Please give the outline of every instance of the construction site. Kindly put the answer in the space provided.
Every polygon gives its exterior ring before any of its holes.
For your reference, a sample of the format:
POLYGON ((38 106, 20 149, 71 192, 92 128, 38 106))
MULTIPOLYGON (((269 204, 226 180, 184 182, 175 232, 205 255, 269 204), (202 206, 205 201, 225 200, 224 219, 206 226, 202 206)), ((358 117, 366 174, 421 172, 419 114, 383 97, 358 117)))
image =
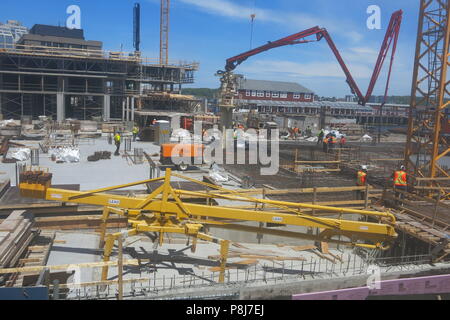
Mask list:
POLYGON ((414 64, 410 105, 387 103, 404 11, 398 10, 391 15, 366 95, 362 92, 326 26, 316 26, 236 55, 231 49, 230 58, 217 67, 217 112, 211 112, 205 99, 183 93, 183 85, 193 85, 203 62, 169 60, 170 0, 160 0, 160 58, 145 58, 141 51, 141 4, 134 5, 134 53, 104 51, 102 41, 86 41, 82 30, 36 24, 13 45, 0 50, 0 300, 303 300, 450 299, 450 89, 447 72, 450 61, 450 0, 420 0, 417 41, 414 64), (253 56, 285 46, 306 48, 325 41, 342 70, 352 96, 348 102, 316 101, 313 90, 287 83, 247 79, 238 68, 253 56), (370 102, 381 72, 387 72, 383 103, 370 102))

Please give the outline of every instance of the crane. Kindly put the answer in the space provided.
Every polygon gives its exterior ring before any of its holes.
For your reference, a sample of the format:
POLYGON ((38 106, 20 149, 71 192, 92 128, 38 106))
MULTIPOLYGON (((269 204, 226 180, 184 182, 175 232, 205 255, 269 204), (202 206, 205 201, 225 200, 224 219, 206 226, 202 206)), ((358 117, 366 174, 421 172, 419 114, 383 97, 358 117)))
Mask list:
MULTIPOLYGON (((396 218, 389 212, 378 212, 366 210, 360 210, 254 198, 237 191, 229 190, 174 173, 168 168, 164 177, 83 192, 52 188, 52 174, 40 169, 24 171, 20 176, 20 192, 23 197, 43 199, 61 202, 104 206, 101 230, 101 242, 104 247, 103 261, 109 261, 115 242, 119 237, 128 237, 143 233, 153 232, 159 234, 159 244, 163 245, 165 233, 183 234, 193 239, 191 249, 195 252, 197 239, 216 243, 221 245, 220 277, 218 281, 223 283, 229 244, 229 240, 219 239, 208 234, 204 230, 205 224, 221 228, 287 237, 298 238, 365 248, 387 250, 397 237, 395 230, 396 218), (278 230, 248 226, 240 223, 245 221, 316 228, 322 231, 316 236, 306 233, 278 230), (111 194, 106 192, 162 181, 161 186, 144 198, 111 194), (131 228, 125 232, 106 235, 106 225, 110 214, 117 214, 127 218, 131 228), (171 177, 182 179, 210 189, 208 192, 198 192, 174 189, 171 185, 171 177), (256 210, 213 205, 215 199, 223 199, 247 203, 256 210), (340 219, 319 217, 309 213, 311 209, 320 210, 339 215, 340 219), (206 204, 191 203, 181 200, 190 198, 204 199, 206 204), (348 214, 360 216, 364 218, 360 220, 341 218, 348 214), (378 222, 368 222, 370 217, 378 222)), ((101 280, 107 280, 108 268, 104 267, 101 280)))
MULTIPOLYGON (((267 44, 240 54, 226 60, 225 70, 219 70, 216 75, 221 76, 221 87, 220 92, 219 105, 225 113, 236 106, 234 104, 234 99, 237 88, 237 80, 233 72, 238 66, 251 57, 266 51, 283 46, 301 44, 320 41, 325 39, 346 76, 346 80, 350 88, 351 92, 357 96, 359 104, 364 105, 369 101, 389 51, 392 47, 391 59, 386 86, 385 97, 387 96, 393 64, 404 11, 398 10, 392 14, 390 21, 370 82, 367 92, 364 96, 345 63, 339 51, 327 30, 318 26, 314 27, 267 44), (316 39, 307 39, 314 36, 316 39)), ((225 115, 224 121, 227 122, 226 127, 228 127, 228 123, 226 118, 230 115, 225 115)))
POLYGON ((135 52, 139 53, 140 52, 141 34, 141 10, 140 5, 139 3, 135 3, 133 10, 133 31, 134 29, 133 36, 133 45, 135 49, 135 52))
POLYGON ((450 154, 450 96, 450 83, 448 79, 448 67, 450 63, 449 49, 450 45, 450 2, 437 0, 420 0, 417 41, 415 55, 412 84, 411 101, 409 112, 409 123, 407 143, 405 150, 405 165, 411 179, 411 183, 420 179, 428 185, 426 190, 420 191, 427 196, 443 200, 450 199, 449 185, 450 181, 450 171, 443 160, 450 154))
POLYGON ((161 0, 160 15, 160 65, 167 65, 169 58, 169 41, 170 19, 170 0, 161 0))

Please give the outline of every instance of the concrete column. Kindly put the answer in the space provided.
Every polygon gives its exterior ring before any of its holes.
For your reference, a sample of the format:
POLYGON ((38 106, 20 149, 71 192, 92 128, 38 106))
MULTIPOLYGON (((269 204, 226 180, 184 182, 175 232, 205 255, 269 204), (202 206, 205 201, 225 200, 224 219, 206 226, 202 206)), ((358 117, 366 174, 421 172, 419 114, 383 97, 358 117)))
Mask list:
POLYGON ((127 97, 126 110, 126 120, 127 122, 130 121, 130 107, 131 101, 130 103, 131 98, 129 97, 127 97))
POLYGON ((131 97, 131 121, 134 122, 135 118, 135 97, 131 97))
POLYGON ((103 120, 105 121, 109 121, 110 119, 110 106, 111 96, 109 95, 104 95, 103 113, 103 120))
POLYGON ((56 94, 57 98, 57 121, 64 121, 65 119, 65 98, 64 93, 58 93, 56 94))
POLYGON ((126 98, 122 100, 122 121, 125 121, 125 112, 126 102, 126 98))

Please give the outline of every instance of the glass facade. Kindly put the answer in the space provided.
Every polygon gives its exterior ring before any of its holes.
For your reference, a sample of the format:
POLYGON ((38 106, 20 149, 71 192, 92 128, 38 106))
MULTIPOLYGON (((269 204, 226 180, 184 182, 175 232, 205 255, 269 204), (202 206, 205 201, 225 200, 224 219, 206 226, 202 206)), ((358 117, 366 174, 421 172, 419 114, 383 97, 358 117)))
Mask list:
POLYGON ((0 48, 13 48, 15 44, 23 35, 29 33, 28 28, 21 25, 21 23, 17 21, 10 20, 5 24, 0 24, 0 48))

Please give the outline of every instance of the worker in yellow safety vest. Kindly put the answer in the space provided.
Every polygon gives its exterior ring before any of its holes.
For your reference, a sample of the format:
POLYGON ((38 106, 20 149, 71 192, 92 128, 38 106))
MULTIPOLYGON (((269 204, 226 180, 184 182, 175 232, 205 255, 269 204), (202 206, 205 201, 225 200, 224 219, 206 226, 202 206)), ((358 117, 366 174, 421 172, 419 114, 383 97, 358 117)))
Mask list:
MULTIPOLYGON (((400 170, 395 171, 393 175, 394 188, 395 194, 397 199, 402 199, 404 198, 404 194, 396 191, 400 191, 405 192, 407 191, 408 182, 407 184, 407 176, 406 169, 403 165, 402 167, 401 165, 400 170)), ((398 202, 398 204, 402 205, 402 202, 398 202)))
MULTIPOLYGON (((367 166, 363 166, 362 165, 361 170, 358 171, 357 176, 357 186, 360 187, 366 187, 368 182, 368 168, 367 166)), ((365 192, 362 190, 357 190, 357 199, 360 200, 364 200, 365 198, 365 192)))
POLYGON ((120 133, 116 133, 114 137, 114 141, 117 149, 116 148, 115 156, 119 156, 120 154, 120 149, 121 141, 121 137, 120 133))
POLYGON ((132 132, 133 136, 133 142, 135 142, 137 137, 139 133, 139 128, 136 126, 135 125, 132 132))

